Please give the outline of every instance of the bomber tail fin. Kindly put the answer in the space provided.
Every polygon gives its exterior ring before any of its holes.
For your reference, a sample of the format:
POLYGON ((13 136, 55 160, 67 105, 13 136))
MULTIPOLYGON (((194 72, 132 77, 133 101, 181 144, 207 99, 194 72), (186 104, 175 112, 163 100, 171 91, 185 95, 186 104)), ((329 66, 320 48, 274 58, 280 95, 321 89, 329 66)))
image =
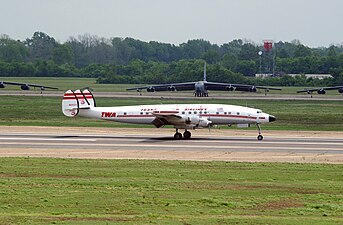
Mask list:
POLYGON ((70 117, 74 117, 78 115, 80 109, 88 109, 91 107, 95 107, 96 105, 93 94, 88 90, 84 90, 77 90, 75 91, 69 90, 64 94, 62 102, 62 111, 65 116, 70 117))

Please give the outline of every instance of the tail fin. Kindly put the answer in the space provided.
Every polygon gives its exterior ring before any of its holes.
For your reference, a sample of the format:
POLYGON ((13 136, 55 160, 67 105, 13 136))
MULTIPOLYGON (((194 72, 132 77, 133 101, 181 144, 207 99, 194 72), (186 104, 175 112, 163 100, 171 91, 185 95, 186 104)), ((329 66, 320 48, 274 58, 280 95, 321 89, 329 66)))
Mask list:
POLYGON ((85 98, 90 107, 96 107, 96 103, 93 95, 91 91, 87 89, 83 90, 82 91, 83 95, 85 98))
POLYGON ((70 117, 74 117, 78 115, 79 111, 79 109, 88 109, 91 107, 95 107, 95 101, 92 93, 88 90, 82 90, 84 91, 78 90, 75 91, 69 90, 64 94, 62 102, 62 111, 65 116, 70 117))

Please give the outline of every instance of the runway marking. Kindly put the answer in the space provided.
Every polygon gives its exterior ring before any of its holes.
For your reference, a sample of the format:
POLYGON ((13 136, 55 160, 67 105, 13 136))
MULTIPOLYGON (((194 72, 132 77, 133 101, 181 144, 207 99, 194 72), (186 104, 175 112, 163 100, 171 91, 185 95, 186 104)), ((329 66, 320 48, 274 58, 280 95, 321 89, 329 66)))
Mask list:
MULTIPOLYGON (((287 150, 288 151, 295 150, 299 150, 299 147, 294 147, 262 146, 258 146, 254 145, 248 146, 206 146, 199 145, 195 146, 185 145, 175 145, 171 146, 158 144, 139 144, 141 143, 133 144, 119 144, 89 143, 85 144, 83 143, 59 143, 59 146, 87 146, 102 147, 100 146, 107 147, 134 147, 139 148, 154 147, 154 148, 158 147, 162 149, 165 148, 184 148, 188 149, 192 148, 199 149, 224 149, 226 150, 248 148, 259 149, 287 150)), ((24 143, 23 142, 19 143, 15 142, 5 142, 0 144, 0 145, 15 145, 16 148, 21 145, 30 146, 46 146, 48 143, 32 143, 28 142, 24 143)), ((331 148, 325 147, 327 148, 309 147, 301 147, 302 150, 323 151, 343 151, 343 148, 331 148)))
POLYGON ((26 138, 10 137, 6 137, 4 138, 0 137, 0 140, 17 140, 17 141, 21 140, 26 141, 26 140, 33 141, 65 141, 77 141, 90 142, 94 142, 98 140, 96 139, 86 139, 75 138, 71 139, 63 138, 29 138, 31 137, 26 138))
MULTIPOLYGON (((229 148, 231 145, 229 144, 247 144, 245 145, 253 144, 264 145, 273 144, 302 145, 319 145, 334 146, 332 145, 339 146, 343 146, 343 142, 329 142, 331 141, 323 142, 311 142, 306 140, 302 142, 298 141, 303 139, 291 139, 295 142, 277 141, 267 141, 269 140, 259 142, 257 141, 248 139, 248 141, 240 140, 223 139, 221 140, 188 140, 184 143, 194 144, 203 143, 221 143, 228 144, 229 148)), ((42 138, 20 137, 0 137, 0 140, 5 140, 28 141, 44 141, 67 142, 96 142, 102 140, 110 140, 108 139, 102 139, 101 137, 97 138, 73 138, 75 137, 65 138, 57 136, 54 138, 42 138)), ((124 141, 137 142, 138 145, 143 146, 143 145, 150 146, 146 144, 138 143, 138 142, 143 141, 148 141, 152 139, 137 138, 133 140, 130 138, 120 138, 120 141, 124 141)), ((177 146, 181 146, 180 144, 185 140, 181 140, 181 142, 177 142, 172 139, 164 141, 167 143, 172 143, 177 146)), ((32 144, 38 144, 36 143, 29 143, 32 144)), ((188 146, 187 144, 182 146, 188 146)), ((156 145, 150 145, 153 146, 158 146, 156 145)), ((117 139, 113 138, 112 140, 117 139)), ((245 147, 247 146, 242 146, 245 147)))

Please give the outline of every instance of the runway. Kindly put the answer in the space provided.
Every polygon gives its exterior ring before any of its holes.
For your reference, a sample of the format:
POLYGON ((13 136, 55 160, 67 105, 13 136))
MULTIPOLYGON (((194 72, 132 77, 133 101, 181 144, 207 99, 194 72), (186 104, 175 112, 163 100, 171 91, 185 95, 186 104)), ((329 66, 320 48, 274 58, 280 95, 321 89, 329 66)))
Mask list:
POLYGON ((212 161, 212 160, 231 161, 268 162, 305 162, 328 163, 343 163, 343 137, 339 131, 336 137, 332 134, 314 135, 307 133, 292 133, 286 134, 272 131, 266 132, 264 141, 256 141, 256 132, 250 131, 243 132, 227 131, 212 131, 209 135, 207 131, 194 132, 191 140, 176 140, 172 139, 173 129, 104 129, 100 132, 83 129, 79 131, 75 128, 64 128, 57 128, 46 128, 47 132, 43 132, 39 129, 35 133, 34 128, 28 132, 11 131, 9 126, 5 131, 0 133, 0 157, 12 157, 16 156, 35 157, 84 158, 101 158, 112 159, 116 158, 139 159, 191 160, 212 161))

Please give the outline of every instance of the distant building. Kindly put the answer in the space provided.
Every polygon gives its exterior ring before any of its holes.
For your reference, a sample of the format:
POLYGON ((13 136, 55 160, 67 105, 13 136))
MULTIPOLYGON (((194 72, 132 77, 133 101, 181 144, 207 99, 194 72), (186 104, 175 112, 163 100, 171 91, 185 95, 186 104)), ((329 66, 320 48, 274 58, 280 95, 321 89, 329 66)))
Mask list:
POLYGON ((319 80, 327 78, 332 78, 334 77, 330 74, 288 74, 289 76, 294 77, 298 76, 305 75, 306 79, 312 78, 315 79, 319 79, 319 80))
MULTIPOLYGON (((304 75, 306 78, 306 79, 310 78, 315 79, 319 79, 319 80, 327 78, 332 78, 334 77, 330 74, 283 74, 286 75, 293 77, 300 76, 304 75)), ((278 77, 281 75, 277 75, 273 76, 273 74, 255 74, 255 77, 258 78, 262 78, 262 79, 270 77, 278 77)))
POLYGON ((266 78, 271 77, 274 75, 272 74, 267 73, 265 74, 255 74, 256 79, 257 78, 261 78, 263 79, 266 78))

